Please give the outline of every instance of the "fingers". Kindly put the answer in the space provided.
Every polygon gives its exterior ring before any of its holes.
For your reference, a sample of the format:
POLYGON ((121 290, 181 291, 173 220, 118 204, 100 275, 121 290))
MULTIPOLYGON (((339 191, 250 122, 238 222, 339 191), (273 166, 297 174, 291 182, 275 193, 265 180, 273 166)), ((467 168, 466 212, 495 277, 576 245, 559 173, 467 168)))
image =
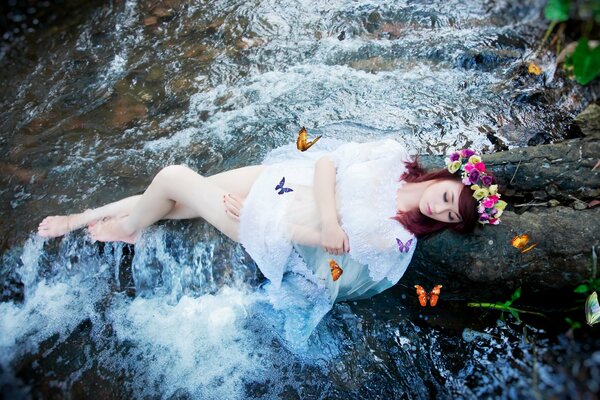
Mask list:
POLYGON ((225 207, 225 213, 232 218, 237 221, 239 221, 240 212, 241 206, 241 199, 238 197, 231 194, 227 194, 223 196, 223 200, 225 207))

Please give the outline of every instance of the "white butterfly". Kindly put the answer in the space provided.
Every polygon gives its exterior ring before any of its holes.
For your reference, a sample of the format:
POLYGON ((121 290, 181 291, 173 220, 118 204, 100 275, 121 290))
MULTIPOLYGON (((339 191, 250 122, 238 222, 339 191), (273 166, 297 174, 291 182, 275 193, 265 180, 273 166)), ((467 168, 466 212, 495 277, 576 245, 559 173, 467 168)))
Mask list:
POLYGON ((596 292, 593 292, 587 299, 585 305, 586 318, 588 325, 592 326, 597 323, 600 319, 600 306, 598 302, 598 297, 596 292))

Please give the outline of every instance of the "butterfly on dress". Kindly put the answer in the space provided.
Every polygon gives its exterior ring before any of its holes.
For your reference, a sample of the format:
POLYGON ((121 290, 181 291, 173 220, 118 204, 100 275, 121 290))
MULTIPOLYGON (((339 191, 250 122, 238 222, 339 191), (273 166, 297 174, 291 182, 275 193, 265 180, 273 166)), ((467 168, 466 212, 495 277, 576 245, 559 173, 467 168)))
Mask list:
POLYGON ((296 141, 297 149, 303 152, 307 150, 319 140, 322 136, 323 135, 320 135, 313 140, 311 141, 307 141, 307 132, 305 128, 306 127, 301 127, 296 141))
POLYGON ((294 189, 284 187, 285 181, 285 177, 283 177, 279 183, 275 188, 276 191, 278 191, 278 194, 281 195, 288 192, 292 192, 293 190, 294 189))
POLYGON ((343 270, 333 259, 329 259, 329 263, 331 271, 331 274, 333 281, 337 281, 341 276, 343 274, 343 270))
POLYGON ((397 244, 400 252, 408 252, 412 243, 413 239, 410 239, 404 244, 400 239, 396 238, 397 244))
POLYGON ((525 247, 529 242, 529 236, 526 234, 521 234, 523 235, 518 235, 514 237, 513 238, 510 242, 512 246, 518 249, 521 249, 520 253, 524 253, 529 251, 534 248, 538 244, 536 243, 529 245, 531 246, 525 247))
POLYGON ((440 293, 440 289, 444 286, 440 285, 435 285, 430 293, 427 293, 421 285, 415 285, 417 295, 418 295, 419 302, 422 307, 425 307, 427 303, 427 300, 429 300, 431 308, 432 307, 436 306, 440 293))

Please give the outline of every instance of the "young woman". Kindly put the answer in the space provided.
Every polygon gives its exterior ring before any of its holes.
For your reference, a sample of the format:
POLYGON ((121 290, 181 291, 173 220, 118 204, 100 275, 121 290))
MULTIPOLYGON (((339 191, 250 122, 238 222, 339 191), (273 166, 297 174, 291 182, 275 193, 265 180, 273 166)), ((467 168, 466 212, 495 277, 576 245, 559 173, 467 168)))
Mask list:
POLYGON ((448 169, 426 172, 409 155, 405 148, 395 140, 387 139, 366 143, 344 143, 325 139, 308 151, 300 152, 291 145, 272 150, 261 165, 248 166, 205 177, 184 166, 168 166, 157 174, 143 195, 134 196, 79 214, 47 217, 39 225, 38 234, 44 237, 57 237, 87 225, 92 238, 98 241, 120 241, 134 243, 144 228, 162 219, 203 218, 234 241, 241 243, 273 286, 279 288, 286 274, 300 275, 327 292, 331 304, 335 301, 370 297, 394 285, 403 274, 414 252, 417 238, 445 228, 465 233, 471 231, 477 222, 496 224, 505 204, 501 201, 492 177, 479 157, 469 149, 454 153, 447 159, 448 169))

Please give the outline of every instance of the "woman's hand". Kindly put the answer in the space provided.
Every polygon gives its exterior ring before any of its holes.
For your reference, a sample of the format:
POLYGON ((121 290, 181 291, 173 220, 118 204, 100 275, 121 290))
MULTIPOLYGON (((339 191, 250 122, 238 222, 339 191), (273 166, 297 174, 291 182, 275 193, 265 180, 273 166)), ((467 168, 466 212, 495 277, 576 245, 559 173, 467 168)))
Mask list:
POLYGON ((225 209, 226 214, 235 220, 239 221, 240 213, 244 202, 244 198, 232 193, 229 193, 225 195, 224 194, 223 198, 225 209))
POLYGON ((349 239, 347 235, 338 223, 326 224, 322 226, 321 233, 321 245, 325 251, 332 254, 339 255, 350 250, 349 245, 349 239))

